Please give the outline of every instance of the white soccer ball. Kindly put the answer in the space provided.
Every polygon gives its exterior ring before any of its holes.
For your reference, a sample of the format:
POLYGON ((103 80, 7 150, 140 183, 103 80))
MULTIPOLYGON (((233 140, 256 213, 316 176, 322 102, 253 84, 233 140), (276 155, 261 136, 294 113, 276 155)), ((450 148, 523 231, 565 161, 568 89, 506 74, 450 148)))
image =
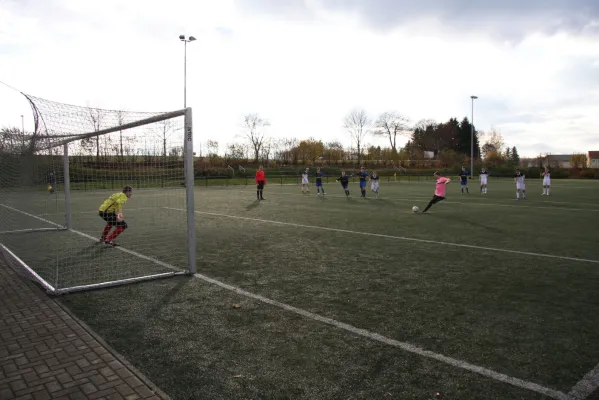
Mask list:
POLYGON ((419 208, 417 206, 413 206, 412 209, 413 213, 415 213, 419 212, 419 208))

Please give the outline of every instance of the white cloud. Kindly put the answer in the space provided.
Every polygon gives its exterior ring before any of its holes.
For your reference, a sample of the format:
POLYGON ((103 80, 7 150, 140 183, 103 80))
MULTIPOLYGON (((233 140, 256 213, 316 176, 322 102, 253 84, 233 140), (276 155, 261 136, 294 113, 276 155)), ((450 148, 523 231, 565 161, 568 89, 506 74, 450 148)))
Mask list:
MULTIPOLYGON (((599 150, 599 115, 596 111, 599 85, 591 67, 599 61, 599 43, 596 38, 561 34, 550 36, 532 34, 515 44, 506 45, 479 35, 445 34, 434 24, 427 31, 421 18, 418 30, 411 31, 409 24, 382 33, 362 27, 356 15, 336 13, 322 7, 315 1, 309 3, 318 17, 314 19, 287 9, 287 16, 254 14, 238 8, 232 0, 148 2, 142 0, 90 2, 74 0, 50 0, 25 3, 0 0, 0 79, 30 94, 66 103, 146 111, 171 110, 183 107, 183 44, 177 40, 179 34, 193 35, 199 40, 188 44, 188 105, 193 107, 196 142, 217 139, 223 144, 238 139, 240 120, 245 113, 256 112, 271 120, 270 135, 284 137, 339 139, 349 145, 348 136, 342 128, 342 119, 349 110, 360 105, 374 116, 385 110, 399 110, 415 121, 425 117, 443 121, 453 117, 470 117, 470 94, 479 95, 475 105, 475 124, 480 131, 495 126, 505 134, 507 144, 517 146, 522 156, 539 154, 538 143, 545 143, 556 152, 599 150)), ((33 125, 28 103, 0 84, 0 125, 20 125, 20 114, 26 115, 28 128, 33 125)), ((382 139, 368 139, 373 143, 386 144, 382 139)))

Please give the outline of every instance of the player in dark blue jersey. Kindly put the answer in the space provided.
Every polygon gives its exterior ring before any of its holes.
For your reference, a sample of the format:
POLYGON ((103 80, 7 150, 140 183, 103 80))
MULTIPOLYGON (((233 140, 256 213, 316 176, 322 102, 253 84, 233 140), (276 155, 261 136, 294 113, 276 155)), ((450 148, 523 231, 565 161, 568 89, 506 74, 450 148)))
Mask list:
POLYGON ((361 197, 366 197, 366 193, 367 179, 370 175, 366 172, 364 167, 360 167, 360 171, 358 174, 359 178, 359 182, 361 194, 361 197))
POLYGON ((318 194, 319 196, 322 189, 322 194, 323 196, 327 194, 325 193, 324 189, 322 179, 325 175, 322 173, 320 168, 317 168, 316 175, 316 180, 317 196, 318 194))
POLYGON ((349 179, 351 176, 346 175, 345 171, 341 171, 341 176, 335 180, 339 182, 340 182, 345 192, 346 196, 349 196, 350 194, 349 190, 348 189, 349 179))
POLYGON ((464 192, 464 188, 466 189, 466 193, 469 194, 468 183, 468 181, 469 171, 464 167, 463 166, 459 176, 460 177, 461 191, 462 195, 464 192))

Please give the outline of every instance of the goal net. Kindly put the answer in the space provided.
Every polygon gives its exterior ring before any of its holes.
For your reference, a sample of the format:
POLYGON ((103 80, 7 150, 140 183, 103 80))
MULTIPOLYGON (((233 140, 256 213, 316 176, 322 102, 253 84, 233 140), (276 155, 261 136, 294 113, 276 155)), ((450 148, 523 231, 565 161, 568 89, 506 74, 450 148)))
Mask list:
POLYGON ((195 227, 192 117, 190 108, 166 113, 146 113, 72 106, 25 95, 32 107, 35 124, 34 132, 21 134, 3 141, 0 151, 0 255, 17 271, 35 280, 50 293, 57 294, 123 284, 195 272, 196 248, 195 227), (115 220, 112 215, 117 197, 128 199, 122 206, 123 220, 115 220), (99 214, 103 204, 111 206, 106 214, 99 214), (129 199, 124 188, 132 188, 129 199))

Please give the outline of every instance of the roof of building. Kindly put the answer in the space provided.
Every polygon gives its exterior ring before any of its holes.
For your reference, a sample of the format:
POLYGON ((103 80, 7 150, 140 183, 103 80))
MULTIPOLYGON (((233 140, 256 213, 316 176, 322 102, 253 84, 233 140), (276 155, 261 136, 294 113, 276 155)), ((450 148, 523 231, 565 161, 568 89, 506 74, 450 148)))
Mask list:
POLYGON ((599 151, 589 151, 588 154, 588 158, 591 159, 599 159, 599 151))
POLYGON ((550 154, 552 155, 548 155, 547 158, 550 161, 569 161, 572 156, 573 155, 565 154, 550 154))

